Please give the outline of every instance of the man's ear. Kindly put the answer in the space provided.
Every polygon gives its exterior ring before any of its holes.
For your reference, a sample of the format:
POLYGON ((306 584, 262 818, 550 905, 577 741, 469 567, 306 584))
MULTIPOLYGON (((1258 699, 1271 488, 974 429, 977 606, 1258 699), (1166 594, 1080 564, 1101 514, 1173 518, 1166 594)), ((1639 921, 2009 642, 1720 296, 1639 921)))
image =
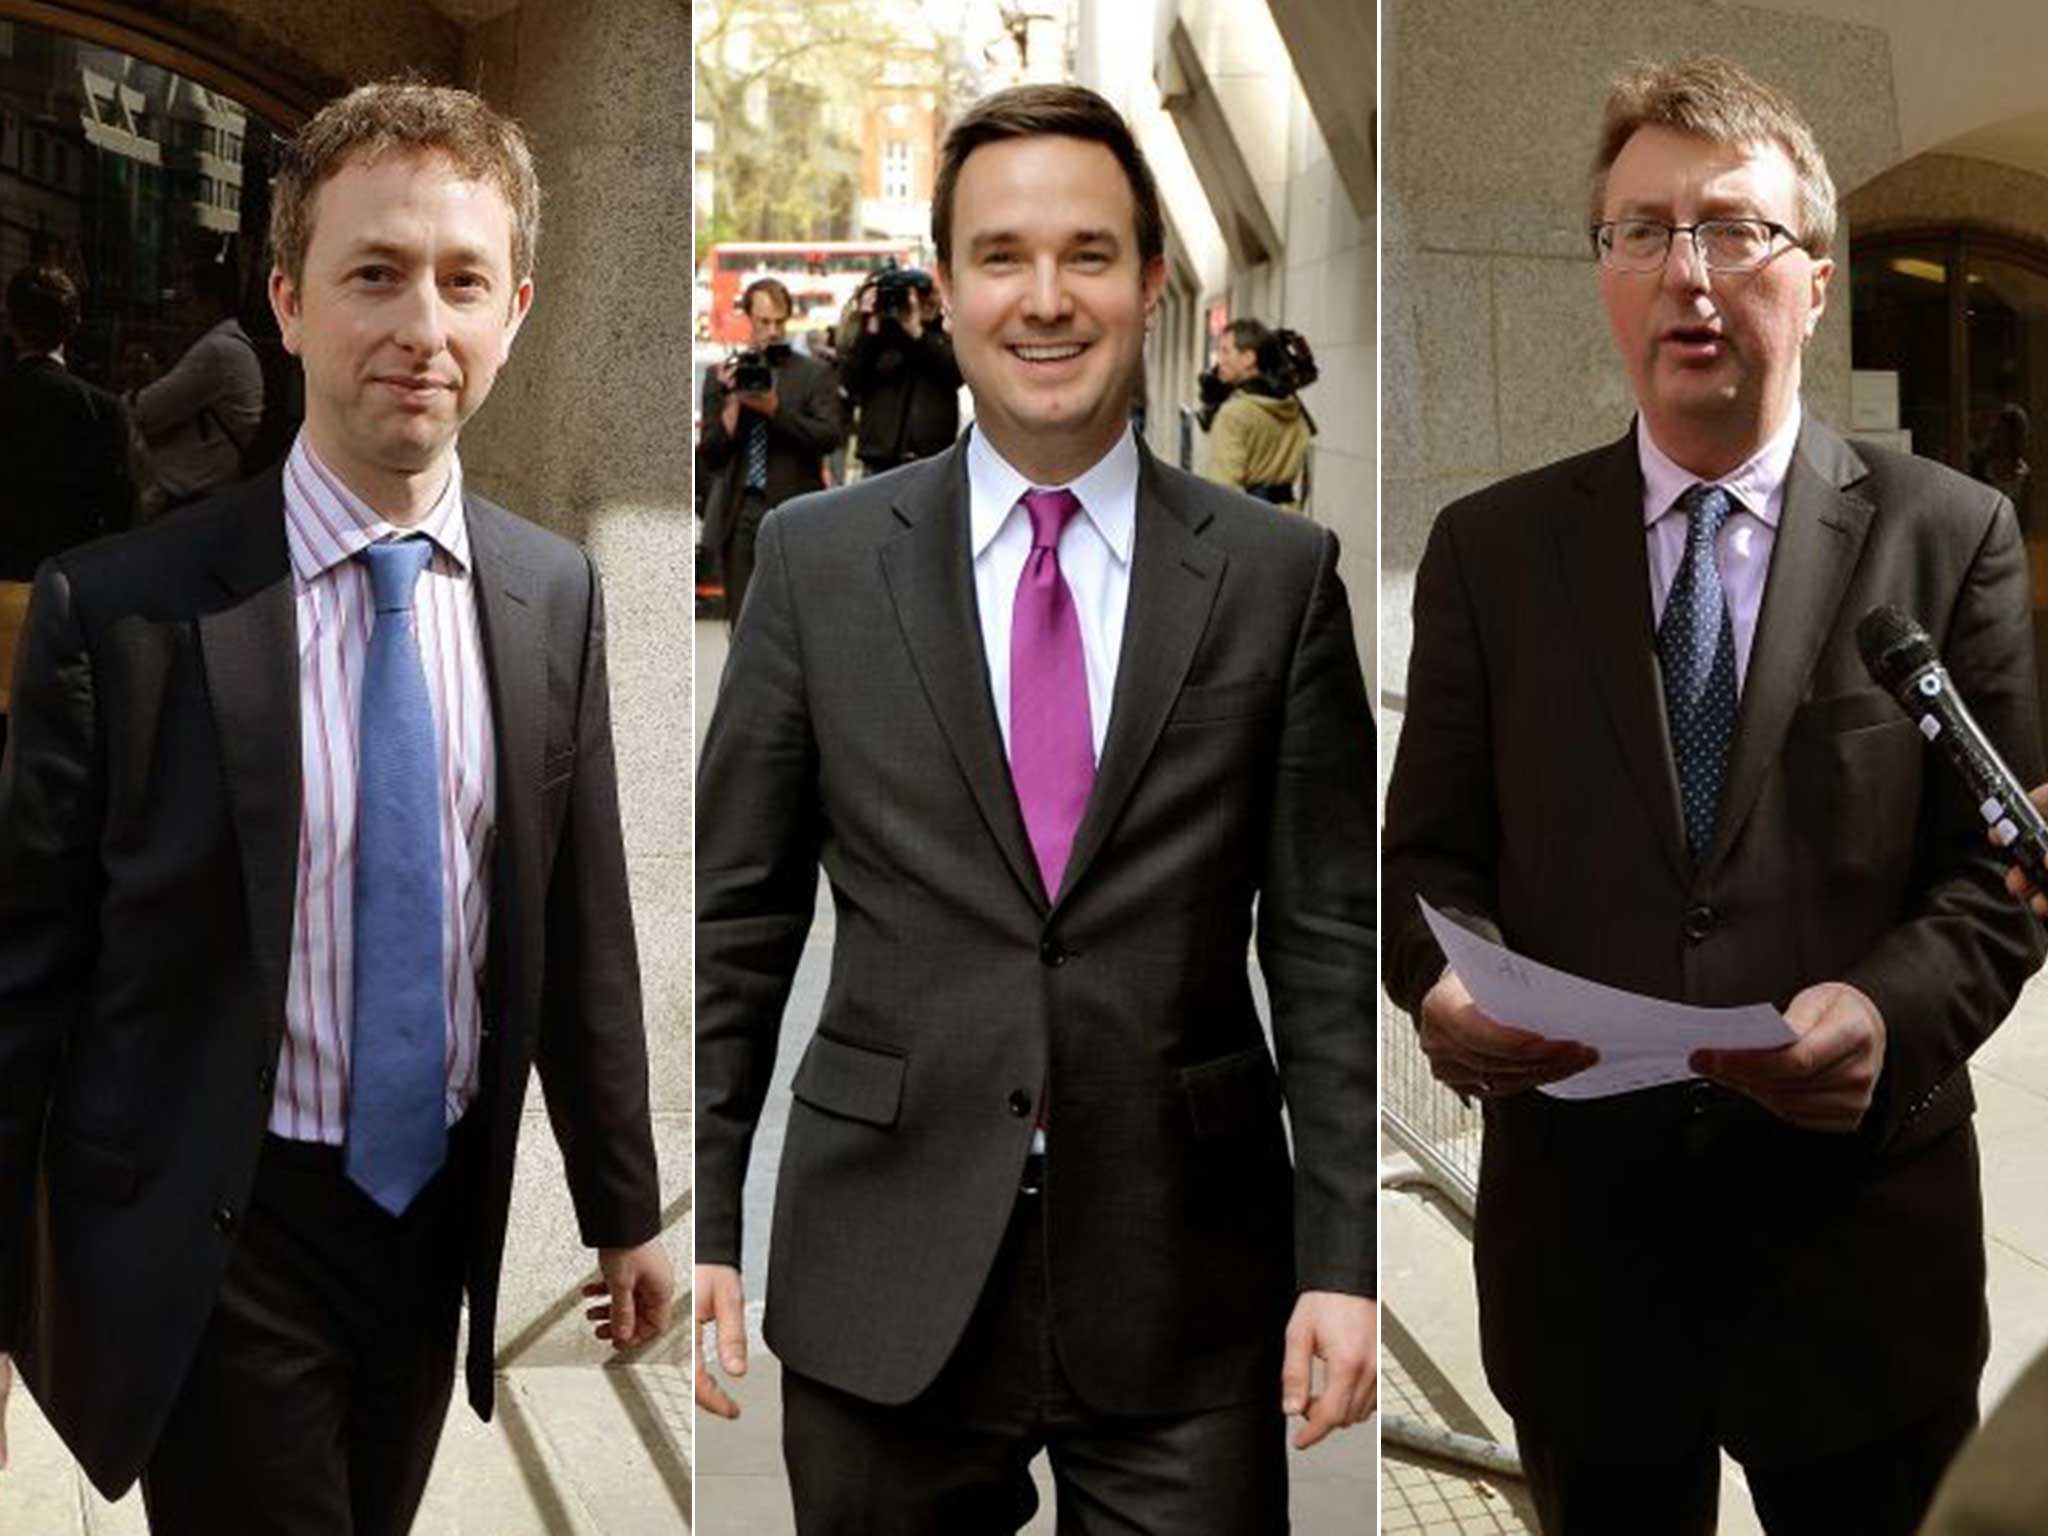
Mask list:
POLYGON ((298 284, 281 268, 273 266, 267 286, 268 299, 279 327, 282 342, 287 352, 295 356, 299 354, 298 336, 300 327, 301 297, 298 284))
POLYGON ((951 287, 951 277, 948 264, 942 259, 934 263, 933 272, 935 287, 939 297, 943 314, 950 316, 953 306, 951 287))
POLYGON ((1167 277, 1167 266, 1164 256, 1155 256, 1145 263, 1142 273, 1141 282, 1145 319, 1147 326, 1151 324, 1156 307, 1162 296, 1167 277))
POLYGON ((1820 258, 1813 261, 1810 282, 1809 312, 1806 328, 1806 336, 1810 339, 1815 333, 1826 308, 1827 289, 1836 265, 1831 258, 1820 258))
POLYGON ((534 280, 530 276, 519 284, 512 298, 504 340, 504 350, 508 355, 513 342, 530 310, 535 290, 534 280))

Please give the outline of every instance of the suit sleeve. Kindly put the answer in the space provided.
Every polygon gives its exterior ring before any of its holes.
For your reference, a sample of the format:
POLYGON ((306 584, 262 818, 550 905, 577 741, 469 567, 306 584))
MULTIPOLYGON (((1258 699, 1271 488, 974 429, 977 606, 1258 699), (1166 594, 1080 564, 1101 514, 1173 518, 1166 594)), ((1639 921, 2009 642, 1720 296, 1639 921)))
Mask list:
POLYGON ((724 429, 723 415, 726 393, 716 369, 708 370, 705 378, 700 419, 698 454, 704 467, 713 470, 721 469, 732 458, 736 448, 736 438, 724 429))
POLYGON ((16 664, 6 753, 0 764, 0 1350, 11 1349, 19 1319, 15 1283, 34 1185, 42 1126, 67 1037, 85 1002, 96 946, 95 908, 99 885, 97 834, 103 792, 97 754, 95 685, 90 654, 70 583, 60 567, 51 561, 38 574, 16 664))
POLYGON ((770 437, 780 437, 809 453, 823 455, 835 450, 846 433, 834 373, 820 363, 793 372, 792 379, 801 380, 801 388, 781 397, 779 411, 770 419, 770 437))
POLYGON ((1384 985, 1396 1004, 1413 1015, 1445 966, 1444 958, 1416 904, 1419 895, 1495 942, 1499 940, 1494 879, 1499 838, 1487 677, 1474 602, 1463 573, 1454 513, 1437 518, 1416 578, 1413 602, 1413 635, 1405 711, 1387 795, 1384 908, 1390 935, 1384 985))
POLYGON ((1324 531, 1317 569, 1291 659, 1279 742, 1270 834, 1258 905, 1257 951, 1271 1001, 1276 1050, 1295 1151, 1296 1287, 1376 1296, 1377 1117, 1375 1103, 1375 871, 1372 725, 1344 590, 1336 568, 1337 540, 1324 531))
MULTIPOLYGON (((1923 779, 1918 845, 1921 876, 1911 912, 1843 977, 1871 997, 1886 1021, 1886 1062, 1864 1132, 1882 1146, 1952 1088, 1968 1056, 2008 1014, 2025 979, 2040 965, 2044 950, 2041 927, 2003 886, 2004 860, 1987 844, 1982 822, 1943 764, 1929 763, 1923 779)), ((2010 502, 2000 496, 1939 646, 1956 688, 2023 784, 2037 784, 2044 778, 2025 549, 2010 502)))
POLYGON ((563 1155, 583 1243, 592 1247, 630 1247, 651 1239, 660 1232, 659 1187, 650 1120, 648 1078, 638 966, 620 822, 609 702, 602 593, 596 570, 583 556, 588 605, 578 694, 574 757, 562 833, 549 874, 545 904, 546 964, 536 1061, 552 1125, 563 1155))
POLYGON ((821 838, 817 743, 811 726, 781 512, 776 512, 762 526, 754 582, 720 686, 719 702, 703 745, 697 797, 696 940, 697 1262, 739 1265, 742 1249, 742 1194, 753 1138, 774 1070, 781 1019, 814 912, 821 838))

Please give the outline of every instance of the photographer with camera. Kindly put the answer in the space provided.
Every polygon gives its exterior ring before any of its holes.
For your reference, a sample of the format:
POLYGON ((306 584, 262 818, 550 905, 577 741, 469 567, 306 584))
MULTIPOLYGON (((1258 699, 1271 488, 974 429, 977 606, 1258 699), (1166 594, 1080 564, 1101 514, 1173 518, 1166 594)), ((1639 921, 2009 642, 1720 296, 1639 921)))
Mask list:
POLYGON ((858 414, 857 453, 865 474, 874 474, 950 449, 960 430, 958 393, 962 382, 930 274, 920 269, 890 267, 870 276, 858 295, 860 326, 842 361, 842 388, 858 414))
POLYGON ((750 325, 750 348, 727 359, 705 379, 699 461, 711 478, 705 501, 704 546, 717 552, 724 580, 728 620, 737 623, 753 568, 755 543, 762 520, 775 505, 824 486, 824 459, 842 438, 844 426, 832 369, 793 350, 786 339, 793 303, 785 285, 765 276, 748 285, 741 301, 750 325))
POLYGON ((1203 404, 1201 418, 1211 437, 1204 477, 1237 488, 1279 506, 1294 508, 1315 424, 1298 394, 1319 376, 1307 341, 1293 330, 1268 328, 1256 319, 1234 320, 1218 338, 1215 366, 1199 380, 1203 404))

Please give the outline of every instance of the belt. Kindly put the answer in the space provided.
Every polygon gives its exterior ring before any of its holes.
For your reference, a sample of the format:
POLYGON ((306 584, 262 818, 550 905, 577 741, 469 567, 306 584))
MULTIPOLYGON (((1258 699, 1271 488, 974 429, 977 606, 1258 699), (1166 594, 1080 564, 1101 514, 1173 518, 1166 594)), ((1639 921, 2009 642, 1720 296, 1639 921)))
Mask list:
POLYGON ((1294 488, 1291 481, 1277 482, 1250 482, 1243 488, 1249 494, 1276 505, 1284 505, 1294 500, 1294 488))

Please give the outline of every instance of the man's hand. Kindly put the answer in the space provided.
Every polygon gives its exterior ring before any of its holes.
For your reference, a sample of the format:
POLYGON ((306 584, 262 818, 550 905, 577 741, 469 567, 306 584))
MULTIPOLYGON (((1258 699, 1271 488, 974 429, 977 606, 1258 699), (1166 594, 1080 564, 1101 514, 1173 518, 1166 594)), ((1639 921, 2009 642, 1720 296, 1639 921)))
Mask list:
MULTIPOLYGON (((2014 864, 2007 868, 2005 878, 2007 888, 2015 898, 2026 901, 2035 915, 2048 920, 2048 894, 2041 889, 2041 881, 2046 872, 2041 875, 2032 875, 2020 865, 2014 864)), ((2029 796, 2038 810, 2048 815, 2048 783, 2029 790, 2029 796)))
POLYGON ((1372 1299, 1334 1292, 1308 1290, 1299 1296, 1285 1333, 1285 1352, 1281 1382, 1283 1414, 1306 1419, 1292 1443, 1303 1451, 1315 1445, 1333 1430, 1354 1425, 1374 1411, 1377 1395, 1377 1303, 1372 1299), (1324 1362, 1322 1392, 1312 1395, 1312 1361, 1319 1356, 1324 1362))
POLYGON ((1793 1044, 1764 1050, 1698 1051, 1690 1059, 1694 1072, 1751 1097, 1779 1118, 1804 1129, 1838 1133, 1854 1132, 1869 1107, 1885 1058, 1885 1026, 1878 1008, 1867 995, 1845 982, 1824 982, 1802 990, 1785 1010, 1785 1020, 1799 1038, 1793 1044))
POLYGON ((673 1267, 666 1251, 658 1238, 633 1248, 600 1248, 598 1257, 602 1280, 584 1287, 585 1296, 604 1299, 587 1310, 586 1316, 596 1323, 595 1337, 611 1341, 615 1350, 624 1350, 656 1338, 668 1327, 674 1296, 673 1267))
POLYGON ((741 407, 765 417, 773 418, 780 409, 779 392, 772 386, 769 390, 737 393, 733 398, 741 407))
POLYGON ((741 1408, 708 1371, 704 1359, 703 1327, 707 1322, 715 1324, 720 1365, 729 1376, 744 1377, 747 1367, 747 1343, 742 1282, 738 1269, 727 1264, 698 1264, 693 1271, 696 1336, 695 1404, 721 1418, 737 1419, 741 1408))
POLYGON ((1490 1019, 1481 1013, 1457 974, 1448 969, 1424 997, 1421 1010, 1420 1043, 1435 1076, 1452 1090, 1485 1098, 1510 1095, 1579 1073, 1597 1062, 1597 1052, 1576 1042, 1553 1040, 1490 1019))
POLYGON ((6 1406, 12 1379, 11 1356, 5 1352, 0 1352, 0 1470, 5 1470, 8 1460, 8 1454, 5 1424, 6 1406))

